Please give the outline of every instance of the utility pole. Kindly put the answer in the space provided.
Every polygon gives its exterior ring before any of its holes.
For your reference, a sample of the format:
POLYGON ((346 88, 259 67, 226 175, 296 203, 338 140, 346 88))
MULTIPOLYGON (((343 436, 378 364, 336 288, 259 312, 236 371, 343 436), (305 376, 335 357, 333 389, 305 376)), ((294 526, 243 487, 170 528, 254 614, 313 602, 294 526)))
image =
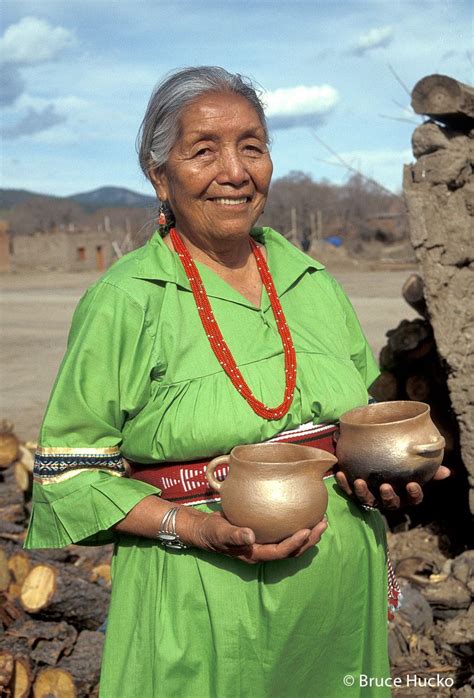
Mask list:
POLYGON ((298 247, 300 247, 297 231, 297 212, 295 207, 292 207, 290 212, 291 218, 291 228, 289 233, 286 238, 293 244, 298 247))
POLYGON ((316 218, 314 212, 310 212, 309 216, 310 222, 310 228, 311 234, 310 232, 309 248, 318 238, 318 233, 316 223, 316 218))

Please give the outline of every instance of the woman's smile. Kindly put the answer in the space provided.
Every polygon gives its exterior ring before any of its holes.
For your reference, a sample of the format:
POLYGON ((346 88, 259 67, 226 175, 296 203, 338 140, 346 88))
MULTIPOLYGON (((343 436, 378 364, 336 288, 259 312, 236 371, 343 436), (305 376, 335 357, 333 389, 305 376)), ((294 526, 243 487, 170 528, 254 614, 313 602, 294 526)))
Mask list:
POLYGON ((240 205, 246 204, 250 201, 250 197, 234 198, 236 199, 221 197, 223 198, 214 198, 210 200, 221 205, 228 205, 233 207, 238 206, 242 206, 240 205))

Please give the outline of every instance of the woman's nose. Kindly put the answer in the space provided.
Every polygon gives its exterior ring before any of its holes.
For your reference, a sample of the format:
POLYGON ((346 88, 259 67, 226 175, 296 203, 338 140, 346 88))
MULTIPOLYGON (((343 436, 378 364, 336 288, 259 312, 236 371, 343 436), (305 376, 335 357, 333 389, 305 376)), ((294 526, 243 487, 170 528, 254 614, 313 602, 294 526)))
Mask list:
POLYGON ((221 154, 220 161, 220 168, 217 180, 220 184, 230 183, 235 186, 240 185, 248 181, 249 177, 244 161, 238 151, 226 151, 221 154))

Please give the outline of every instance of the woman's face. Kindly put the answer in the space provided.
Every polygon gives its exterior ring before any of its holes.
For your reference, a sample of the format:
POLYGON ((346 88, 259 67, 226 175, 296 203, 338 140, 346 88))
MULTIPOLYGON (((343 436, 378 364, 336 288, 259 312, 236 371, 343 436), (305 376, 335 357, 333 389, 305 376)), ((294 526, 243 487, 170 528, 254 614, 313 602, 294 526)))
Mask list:
POLYGON ((255 110, 245 98, 231 93, 209 93, 198 98, 185 109, 181 117, 179 136, 164 167, 151 173, 151 178, 160 200, 168 200, 175 216, 177 230, 199 244, 226 239, 234 239, 246 236, 262 212, 265 205, 273 167, 265 140, 265 132, 255 110))

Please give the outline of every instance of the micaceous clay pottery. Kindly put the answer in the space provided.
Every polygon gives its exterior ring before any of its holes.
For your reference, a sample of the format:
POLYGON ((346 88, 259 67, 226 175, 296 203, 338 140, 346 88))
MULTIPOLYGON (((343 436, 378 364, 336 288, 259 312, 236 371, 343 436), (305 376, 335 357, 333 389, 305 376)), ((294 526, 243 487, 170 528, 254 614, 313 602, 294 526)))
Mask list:
POLYGON ((271 543, 283 540, 302 528, 312 528, 322 519, 327 507, 328 497, 322 475, 338 461, 333 455, 320 449, 294 444, 273 443, 269 444, 244 445, 235 447, 230 454, 213 459, 207 467, 206 476, 212 488, 220 492, 222 500, 222 509, 227 519, 234 525, 251 528, 254 532, 258 543, 271 543), (215 478, 215 468, 227 464, 230 469, 225 480, 221 481, 215 478))
POLYGON ((445 441, 430 418, 430 408, 428 404, 414 401, 392 401, 372 404, 350 410, 340 417, 339 432, 337 436, 336 453, 339 467, 345 474, 351 484, 358 478, 366 479, 369 489, 376 493, 382 483, 389 483, 395 488, 404 488, 409 481, 423 484, 432 478, 443 459, 445 441))

